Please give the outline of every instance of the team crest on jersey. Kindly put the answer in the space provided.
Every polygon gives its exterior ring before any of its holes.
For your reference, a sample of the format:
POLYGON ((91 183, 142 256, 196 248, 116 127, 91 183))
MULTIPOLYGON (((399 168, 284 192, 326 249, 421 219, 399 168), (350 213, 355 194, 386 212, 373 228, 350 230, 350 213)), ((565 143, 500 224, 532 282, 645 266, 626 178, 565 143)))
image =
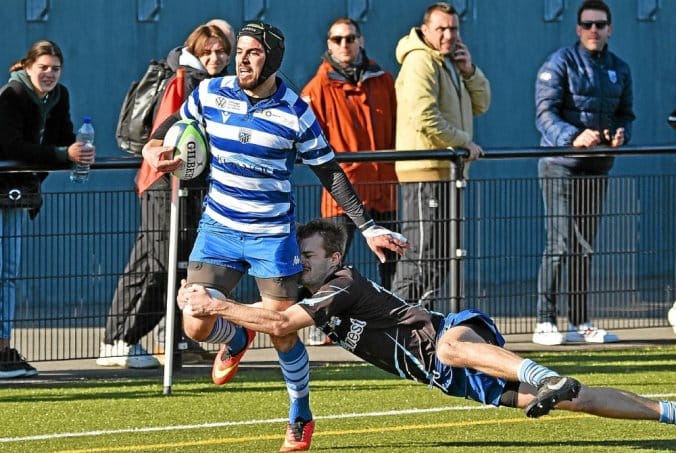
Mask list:
POLYGON ((240 143, 245 144, 249 143, 251 138, 252 132, 251 130, 242 128, 244 129, 239 129, 238 138, 240 142, 240 143))
POLYGON ((617 81, 617 75, 616 71, 612 70, 608 70, 608 76, 610 80, 612 83, 616 83, 617 81))

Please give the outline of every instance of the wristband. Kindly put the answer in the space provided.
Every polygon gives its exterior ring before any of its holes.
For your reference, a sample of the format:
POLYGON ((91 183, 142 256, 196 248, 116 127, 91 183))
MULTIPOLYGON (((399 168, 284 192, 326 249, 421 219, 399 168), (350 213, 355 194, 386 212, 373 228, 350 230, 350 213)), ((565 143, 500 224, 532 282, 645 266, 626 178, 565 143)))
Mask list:
POLYGON ((374 224, 362 231, 363 236, 366 238, 370 238, 383 235, 390 235, 394 239, 403 242, 408 242, 406 237, 399 233, 390 230, 378 225, 374 224))

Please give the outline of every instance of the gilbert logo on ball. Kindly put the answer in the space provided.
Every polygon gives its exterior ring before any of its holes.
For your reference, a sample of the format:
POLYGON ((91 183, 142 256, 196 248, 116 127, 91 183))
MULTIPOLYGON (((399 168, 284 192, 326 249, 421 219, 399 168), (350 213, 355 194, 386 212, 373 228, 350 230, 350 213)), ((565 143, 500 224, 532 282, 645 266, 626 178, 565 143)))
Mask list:
POLYGON ((179 157, 182 161, 181 167, 171 173, 178 178, 184 180, 192 179, 200 175, 204 170, 208 163, 208 141, 206 133, 200 124, 194 120, 179 120, 168 130, 163 143, 164 146, 168 146, 175 147, 174 158, 179 157))

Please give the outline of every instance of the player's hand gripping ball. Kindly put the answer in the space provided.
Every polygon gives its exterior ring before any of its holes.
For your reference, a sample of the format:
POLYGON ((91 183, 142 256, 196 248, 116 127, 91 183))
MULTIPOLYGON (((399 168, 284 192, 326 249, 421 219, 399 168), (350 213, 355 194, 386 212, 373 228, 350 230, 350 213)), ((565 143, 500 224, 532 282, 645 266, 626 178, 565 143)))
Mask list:
POLYGON ((175 147, 174 158, 178 157, 183 161, 179 168, 172 172, 173 175, 182 180, 189 180, 195 178, 203 172, 208 163, 208 139, 206 133, 201 125, 196 120, 179 120, 170 127, 166 134, 163 142, 163 146, 175 147))

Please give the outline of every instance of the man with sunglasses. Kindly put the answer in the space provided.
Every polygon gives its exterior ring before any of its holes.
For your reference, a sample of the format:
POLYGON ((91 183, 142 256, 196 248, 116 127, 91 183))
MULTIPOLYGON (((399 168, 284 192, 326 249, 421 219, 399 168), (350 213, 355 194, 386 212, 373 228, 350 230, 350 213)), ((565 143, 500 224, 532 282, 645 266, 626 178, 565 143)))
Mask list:
MULTIPOLYGON (((335 152, 351 152, 395 149, 396 98, 393 77, 367 56, 364 46, 364 40, 358 23, 348 17, 340 17, 330 24, 327 37, 327 49, 315 75, 304 88, 301 94, 304 100, 309 103, 331 146, 335 152)), ((348 178, 355 188, 371 217, 379 224, 386 226, 396 220, 397 199, 396 194, 396 177, 394 163, 370 162, 341 163, 348 178)), ((327 191, 323 190, 321 204, 321 215, 345 226, 348 236, 346 250, 349 250, 356 228, 344 211, 327 191)), ((396 267, 395 255, 389 252, 385 263, 379 263, 380 284, 388 290, 396 267)), ((321 344, 325 341, 318 329, 310 337, 309 344, 321 344)))
MULTIPOLYGON (((489 81, 475 64, 468 47, 460 38, 460 19, 454 8, 447 3, 433 3, 426 9, 421 26, 413 29, 397 43, 396 56, 401 68, 395 84, 397 99, 396 149, 401 151, 457 148, 469 150, 469 160, 478 159, 483 153, 482 148, 473 141, 473 118, 488 111, 491 96, 489 81)), ((419 302, 431 308, 439 297, 439 289, 448 274, 447 264, 456 251, 451 249, 447 228, 451 214, 450 197, 451 166, 448 160, 396 161, 396 173, 401 184, 402 204, 401 213, 402 231, 413 243, 415 250, 405 253, 405 257, 399 261, 392 286, 392 291, 409 302, 419 302)), ((469 165, 465 165, 466 176, 469 165)))
MULTIPOLYGON (((546 245, 538 280, 537 323, 532 342, 547 345, 557 345, 565 342, 588 343, 605 343, 619 341, 617 336, 595 326, 590 320, 587 305, 590 269, 598 223, 602 212, 607 185, 607 176, 613 164, 613 157, 576 152, 575 156, 547 157, 540 159, 538 168, 546 215, 546 245), (564 263, 567 268, 568 327, 565 335, 557 330, 556 309, 564 263)), ((536 126, 542 135, 541 146, 569 146, 575 148, 619 147, 628 142, 631 136, 631 125, 635 117, 632 108, 632 82, 629 66, 608 49, 607 43, 612 33, 610 8, 602 0, 587 0, 578 8, 576 29, 579 40, 575 45, 560 49, 549 57, 538 72, 535 91, 536 109, 536 126)))

